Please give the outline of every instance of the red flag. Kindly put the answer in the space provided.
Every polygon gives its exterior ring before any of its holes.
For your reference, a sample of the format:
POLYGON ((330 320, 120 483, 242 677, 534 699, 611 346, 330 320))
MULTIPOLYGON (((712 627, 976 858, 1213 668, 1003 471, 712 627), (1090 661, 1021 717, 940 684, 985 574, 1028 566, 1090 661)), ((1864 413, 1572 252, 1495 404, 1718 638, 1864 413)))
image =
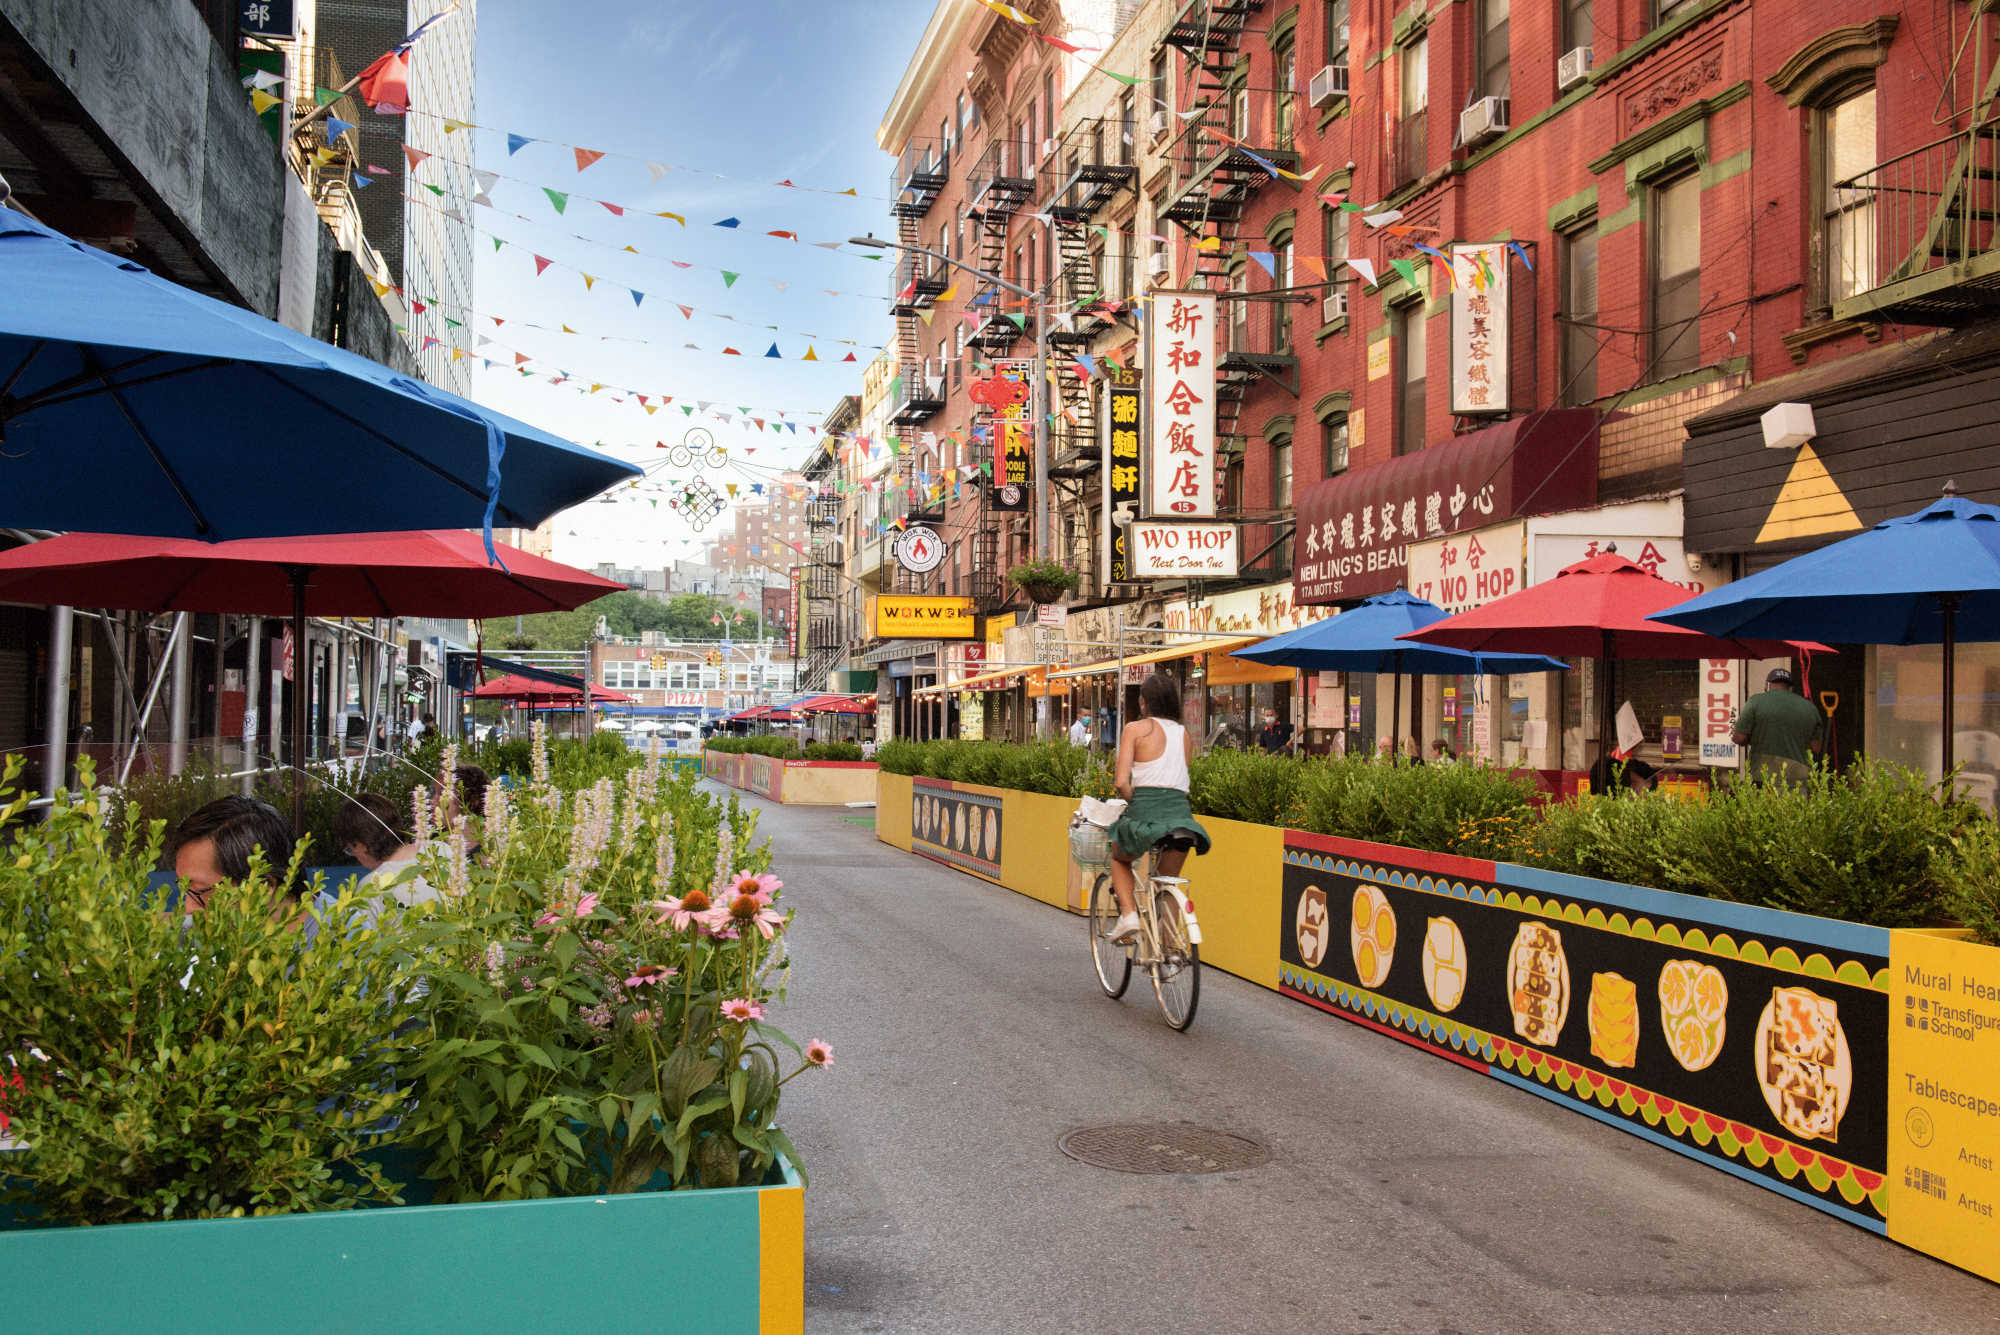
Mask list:
POLYGON ((410 104, 408 85, 409 70, 407 52, 400 50, 392 50, 379 57, 362 72, 357 87, 363 101, 379 114, 400 114, 408 111, 410 104))
POLYGON ((573 149, 578 171, 581 172, 597 162, 604 156, 604 152, 579 147, 573 149))

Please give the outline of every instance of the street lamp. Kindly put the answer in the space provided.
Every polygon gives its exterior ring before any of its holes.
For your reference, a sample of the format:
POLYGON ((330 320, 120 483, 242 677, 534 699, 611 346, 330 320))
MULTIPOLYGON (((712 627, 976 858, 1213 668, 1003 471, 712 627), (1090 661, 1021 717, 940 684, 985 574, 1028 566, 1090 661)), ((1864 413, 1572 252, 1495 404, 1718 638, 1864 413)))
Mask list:
POLYGON ((847 244, 872 249, 896 249, 924 255, 966 272, 987 283, 1036 302, 1036 371, 1032 378, 1030 411, 1033 419, 1036 460, 1035 493, 1035 547, 1037 558, 1047 559, 1050 554, 1048 414, 1046 398, 1046 383, 1049 366, 1047 293, 1032 290, 928 248, 870 236, 850 237, 847 244))

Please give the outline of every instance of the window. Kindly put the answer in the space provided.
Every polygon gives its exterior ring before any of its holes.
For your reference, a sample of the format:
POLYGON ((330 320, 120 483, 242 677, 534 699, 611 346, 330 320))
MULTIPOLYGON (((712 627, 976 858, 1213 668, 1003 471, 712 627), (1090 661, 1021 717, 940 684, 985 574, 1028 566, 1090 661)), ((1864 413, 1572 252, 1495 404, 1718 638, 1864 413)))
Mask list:
POLYGON ((1239 454, 1224 464, 1222 509, 1238 513, 1243 509, 1245 465, 1243 456, 1239 454))
POLYGON ((1425 173, 1427 152, 1426 129, 1428 98, 1428 38, 1420 37, 1402 48, 1399 54, 1399 115, 1394 146, 1394 184, 1401 185, 1416 181, 1425 173))
POLYGON ((1274 97, 1274 113, 1275 147, 1287 150, 1293 146, 1296 102, 1296 52, 1288 42, 1276 55, 1277 87, 1274 97))
POLYGON ((1245 268, 1239 266, 1230 273, 1227 282, 1228 292, 1235 299, 1227 300, 1229 333, 1227 349, 1232 352, 1249 351, 1248 310, 1249 303, 1240 295, 1247 291, 1245 268))
POLYGON ((1138 127, 1135 122, 1136 111, 1135 91, 1129 87, 1120 94, 1118 108, 1118 122, 1112 129, 1117 139, 1108 158, 1119 165, 1131 165, 1134 161, 1134 145, 1138 127))
POLYGON ((954 393, 959 389, 963 376, 963 357, 965 342, 965 327, 961 322, 954 330, 952 372, 952 388, 954 393))
POLYGON ((957 143, 963 145, 969 125, 968 118, 968 100, 964 92, 957 94, 955 123, 957 143))
POLYGON ((1510 0, 1481 0, 1477 55, 1479 71, 1478 93, 1483 96, 1504 97, 1509 96, 1509 24, 1510 0))
POLYGON ((1874 209, 1870 192, 1839 185, 1872 169, 1877 161, 1875 88, 1870 85, 1822 108, 1817 117, 1819 194, 1822 220, 1821 304, 1828 305, 1871 288, 1876 284, 1874 209))
POLYGON ((1271 441, 1272 484, 1271 489, 1271 503, 1274 509, 1281 511, 1290 509, 1293 503, 1293 446, 1290 436, 1271 441))
POLYGON ((1163 46, 1155 52, 1152 62, 1150 87, 1152 102, 1152 110, 1166 111, 1171 132, 1174 111, 1176 107, 1176 90, 1174 84, 1169 49, 1163 46))
POLYGON ((1694 8, 1702 0, 1654 0, 1654 26, 1662 25, 1694 8))
POLYGON ((1568 406, 1588 405, 1598 397, 1596 362, 1600 332, 1593 328, 1598 316, 1597 233, 1594 223, 1561 237, 1560 353, 1561 401, 1568 406))
POLYGON ((1329 281, 1334 278, 1338 268, 1346 260, 1348 249, 1348 216, 1345 211, 1336 207, 1322 205, 1321 211, 1322 231, 1322 260, 1329 281))
POLYGON ((1325 477, 1333 477, 1348 470, 1349 427, 1346 413, 1337 413, 1322 423, 1323 465, 1325 477))
POLYGON ((1349 45, 1349 0, 1326 0, 1324 11, 1325 60, 1328 65, 1343 66, 1347 64, 1349 45))
POLYGON ((1247 86, 1239 85, 1230 91, 1229 133, 1234 139, 1247 140, 1251 137, 1250 126, 1250 98, 1247 86))
POLYGON ((1592 0, 1563 0, 1561 50, 1565 52, 1581 47, 1590 49, 1594 44, 1594 32, 1592 8, 1592 0))
POLYGON ((1697 174, 1689 173, 1652 189, 1651 361, 1649 380, 1662 380, 1694 370, 1699 364, 1700 246, 1700 182, 1697 174))
POLYGON ((1022 157, 1020 168, 1023 175, 1028 175, 1039 158, 1037 109, 1032 99, 1026 110, 1026 115, 1023 125, 1022 157))
POLYGON ((1399 308, 1395 313, 1394 332, 1396 339, 1394 370, 1397 397, 1396 454, 1400 456, 1420 452, 1425 448, 1426 380, 1427 356, 1426 321, 1420 298, 1399 308))
POLYGON ((939 145, 940 154, 950 152, 953 147, 951 119, 947 117, 940 122, 939 145))
MULTIPOLYGON (((1291 354, 1294 317, 1294 306, 1289 299, 1280 299, 1273 302, 1273 353, 1291 354)), ((1294 286, 1293 245, 1291 236, 1287 236, 1273 248, 1273 282, 1275 290, 1284 291, 1294 286)))
POLYGON ((1045 133, 1052 139, 1055 135, 1057 123, 1056 82, 1055 74, 1051 71, 1044 74, 1042 99, 1045 133))

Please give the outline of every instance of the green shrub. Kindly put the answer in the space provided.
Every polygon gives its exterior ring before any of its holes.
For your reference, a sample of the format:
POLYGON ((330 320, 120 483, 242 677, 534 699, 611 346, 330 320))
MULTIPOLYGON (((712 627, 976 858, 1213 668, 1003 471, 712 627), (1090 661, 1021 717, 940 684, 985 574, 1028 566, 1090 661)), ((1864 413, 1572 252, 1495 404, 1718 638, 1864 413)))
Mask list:
POLYGON ((799 759, 801 755, 799 743, 793 737, 774 735, 753 735, 742 737, 712 737, 704 743, 705 749, 722 754, 752 754, 784 759, 799 759))
POLYGON ((412 1054, 396 1036, 421 1018, 395 933, 343 927, 352 899, 321 912, 318 934, 310 942, 298 913, 261 883, 218 887, 201 911, 183 916, 148 886, 164 827, 130 810, 114 828, 94 792, 59 797, 40 825, 14 825, 28 798, 14 789, 20 762, 11 757, 0 780, 0 828, 8 834, 0 871, 0 1058, 22 1078, 0 1101, 13 1133, 32 1148, 10 1167, 12 1198, 36 1206, 51 1222, 92 1224, 321 1210, 396 1201, 398 1189, 364 1154, 409 1138, 402 1128, 377 1126, 402 1100, 396 1075, 412 1054))
POLYGON ((1990 818, 1981 817, 1970 820, 1954 839, 1954 849, 1948 873, 1947 905, 1955 918, 1972 932, 1976 940, 2000 946, 2000 825, 1990 818))
POLYGON ((1190 769, 1190 802, 1196 814, 1264 824, 1282 824, 1290 822, 1299 785, 1310 763, 1287 756, 1223 749, 1198 755, 1190 769))
POLYGON ((802 751, 806 760, 817 760, 847 762, 858 762, 864 759, 861 744, 854 742, 809 742, 802 751))

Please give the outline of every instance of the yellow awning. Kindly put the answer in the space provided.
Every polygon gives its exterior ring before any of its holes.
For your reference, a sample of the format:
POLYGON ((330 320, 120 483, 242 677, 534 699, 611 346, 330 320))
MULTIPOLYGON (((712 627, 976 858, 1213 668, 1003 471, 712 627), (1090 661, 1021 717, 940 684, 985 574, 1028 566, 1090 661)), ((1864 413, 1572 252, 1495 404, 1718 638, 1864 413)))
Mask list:
POLYGON ((1017 666, 992 670, 946 683, 931 685, 914 690, 913 695, 922 695, 935 693, 979 689, 1009 678, 1016 677, 1036 669, 1017 666))
MULTIPOLYGON (((1127 657, 1121 661, 1125 667, 1141 666, 1213 652, 1226 652, 1263 640, 1263 635, 1231 636, 1189 642, 1127 657)), ((1052 674, 1052 678, 1070 678, 1102 673, 1116 672, 1120 665, 1120 661, 1114 659, 1070 669, 1052 674)))

